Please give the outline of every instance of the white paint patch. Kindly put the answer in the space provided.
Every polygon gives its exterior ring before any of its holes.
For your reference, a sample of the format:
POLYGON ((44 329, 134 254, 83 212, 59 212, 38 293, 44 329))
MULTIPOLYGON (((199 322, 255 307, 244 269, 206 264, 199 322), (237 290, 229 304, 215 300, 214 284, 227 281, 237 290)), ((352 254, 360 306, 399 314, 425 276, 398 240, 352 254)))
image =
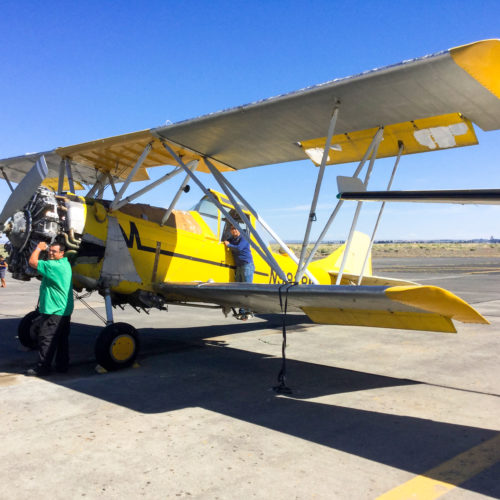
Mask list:
MULTIPOLYGON (((315 148, 309 148, 304 151, 307 155, 313 162, 317 164, 321 164, 324 149, 322 148, 317 147, 315 148)), ((327 161, 330 161, 330 156, 328 155, 327 161)))
MULTIPOLYGON (((313 162, 317 164, 321 164, 322 159, 324 150, 325 149, 317 147, 315 148, 311 148, 305 149, 305 152, 313 162)), ((342 146, 339 144, 334 144, 330 146, 330 150, 337 151, 342 151, 342 146)), ((330 155, 328 155, 327 162, 331 161, 330 155)))
POLYGON ((435 127, 426 129, 422 129, 414 132, 414 136, 418 143, 429 148, 429 149, 433 150, 437 148, 448 148, 456 146, 455 136, 463 135, 468 132, 468 126, 464 123, 458 123, 447 126, 435 127))

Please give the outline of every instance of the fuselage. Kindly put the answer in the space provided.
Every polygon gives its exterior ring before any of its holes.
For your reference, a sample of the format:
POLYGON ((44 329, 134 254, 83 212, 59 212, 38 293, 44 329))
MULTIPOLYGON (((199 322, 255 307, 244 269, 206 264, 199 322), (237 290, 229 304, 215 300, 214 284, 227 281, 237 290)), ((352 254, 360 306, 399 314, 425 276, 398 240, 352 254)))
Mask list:
MULTIPOLYGON (((153 292, 155 284, 165 282, 234 282, 236 268, 232 252, 222 243, 228 236, 226 224, 215 206, 208 211, 207 200, 203 200, 192 211, 173 211, 168 220, 162 227, 160 223, 164 210, 146 205, 130 204, 117 211, 109 212, 104 201, 85 200, 85 224, 82 236, 82 243, 75 260, 73 269, 78 285, 78 276, 83 276, 99 281, 105 256, 104 250, 108 243, 108 230, 112 217, 118 222, 124 243, 129 253, 141 282, 123 279, 111 288, 114 292, 122 294, 131 294, 140 289, 153 292), (98 247, 103 248, 100 253, 98 247)), ((278 283, 283 281, 261 256, 252 249, 255 267, 254 283, 278 283)), ((286 275, 289 281, 293 281, 297 266, 290 256, 273 252, 273 257, 286 275)), ((324 284, 332 284, 332 278, 326 269, 314 263, 310 267, 316 279, 324 284)), ((312 283, 309 277, 305 276, 302 283, 312 283)), ((252 224, 256 222, 249 212, 247 215, 252 224)))
MULTIPOLYGON (((71 194, 57 196, 45 188, 40 188, 26 207, 14 216, 8 234, 12 244, 10 259, 11 270, 18 279, 29 279, 37 273, 26 264, 32 247, 40 241, 64 240, 68 249, 67 254, 72 262, 74 286, 76 290, 98 290, 102 293, 110 292, 115 303, 128 303, 142 307, 163 306, 162 298, 158 293, 158 285, 167 282, 214 282, 227 283, 235 281, 235 263, 232 252, 222 243, 229 238, 230 224, 213 201, 207 195, 190 211, 174 210, 163 224, 165 209, 142 204, 128 204, 117 210, 111 210, 109 201, 85 198, 71 194)), ((254 283, 273 283, 292 282, 297 270, 297 262, 286 253, 270 253, 282 272, 281 276, 256 250, 251 248, 255 266, 254 283)), ((309 276, 302 277, 301 284, 311 284, 311 274, 319 284, 334 285, 335 273, 339 268, 344 248, 339 248, 332 255, 309 264, 309 276)), ((240 224, 240 230, 249 233, 233 206, 223 194, 212 191, 212 195, 240 224)), ((240 207, 252 226, 256 224, 255 216, 244 208, 240 207)), ((255 244, 254 236, 249 236, 255 244)))

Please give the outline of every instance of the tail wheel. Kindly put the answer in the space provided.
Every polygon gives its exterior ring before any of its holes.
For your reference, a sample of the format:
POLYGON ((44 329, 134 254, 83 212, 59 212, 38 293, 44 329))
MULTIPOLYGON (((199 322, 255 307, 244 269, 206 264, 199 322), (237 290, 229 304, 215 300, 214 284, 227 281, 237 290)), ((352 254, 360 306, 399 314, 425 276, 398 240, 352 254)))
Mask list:
POLYGON ((129 324, 125 323, 114 323, 107 326, 101 331, 96 340, 95 347, 95 355, 97 363, 109 371, 114 371, 131 366, 134 362, 139 351, 140 345, 137 330, 129 324))
POLYGON ((35 310, 31 312, 24 316, 18 326, 18 338, 21 344, 26 347, 30 349, 36 349, 38 346, 37 338, 32 329, 33 324, 34 320, 40 316, 39 312, 35 310))

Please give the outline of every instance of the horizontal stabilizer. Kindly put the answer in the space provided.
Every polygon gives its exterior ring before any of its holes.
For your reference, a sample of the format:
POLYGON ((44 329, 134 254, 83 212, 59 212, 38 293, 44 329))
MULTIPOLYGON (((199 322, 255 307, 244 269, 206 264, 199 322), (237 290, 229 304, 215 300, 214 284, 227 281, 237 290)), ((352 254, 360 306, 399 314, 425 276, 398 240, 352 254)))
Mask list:
POLYGON ((236 308, 243 307, 258 313, 281 313, 281 306, 286 296, 289 312, 304 312, 315 322, 320 323, 448 332, 456 332, 451 319, 474 323, 488 323, 488 321, 463 300, 441 288, 430 286, 398 286, 394 287, 374 286, 293 285, 236 283, 164 283, 156 286, 156 291, 169 302, 200 302, 218 304, 227 308, 236 308))
POLYGON ((337 184, 339 193, 350 192, 365 192, 366 188, 364 184, 360 179, 355 177, 341 176, 337 176, 337 184))
POLYGON ((417 191, 364 191, 360 189, 342 191, 339 184, 339 193, 336 197, 343 200, 368 201, 414 202, 439 203, 472 204, 485 204, 487 205, 500 204, 500 189, 455 190, 417 191))

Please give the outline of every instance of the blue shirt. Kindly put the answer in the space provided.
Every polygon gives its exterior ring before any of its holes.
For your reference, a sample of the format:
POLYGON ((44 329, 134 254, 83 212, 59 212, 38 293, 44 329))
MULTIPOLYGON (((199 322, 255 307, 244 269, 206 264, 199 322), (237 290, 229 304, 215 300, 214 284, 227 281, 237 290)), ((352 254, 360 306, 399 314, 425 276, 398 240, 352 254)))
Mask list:
POLYGON ((241 266, 245 264, 253 263, 253 259, 251 251, 250 246, 247 240, 240 235, 236 238, 232 237, 229 239, 229 243, 228 247, 231 249, 235 262, 237 266, 241 266))

